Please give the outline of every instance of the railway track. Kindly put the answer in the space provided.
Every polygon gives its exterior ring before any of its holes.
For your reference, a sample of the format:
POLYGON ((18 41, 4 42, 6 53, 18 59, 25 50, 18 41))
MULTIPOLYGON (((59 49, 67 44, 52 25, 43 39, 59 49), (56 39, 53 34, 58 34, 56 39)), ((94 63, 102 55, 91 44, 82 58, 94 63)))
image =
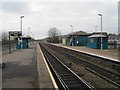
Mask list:
POLYGON ((41 45, 40 44, 41 48, 41 49, 45 57, 52 72, 55 78, 56 76, 58 81, 59 79, 59 83, 57 80, 59 86, 58 86, 61 90, 65 89, 64 90, 76 89, 80 89, 81 88, 82 90, 86 89, 84 90, 88 89, 86 90, 95 90, 95 88, 82 79, 71 70, 57 58, 51 53, 47 50, 41 45))
POLYGON ((112 72, 99 67, 90 63, 80 59, 70 54, 66 53, 66 51, 62 49, 62 50, 59 49, 58 51, 57 46, 55 46, 49 45, 49 46, 52 50, 56 50, 56 52, 63 55, 71 61, 77 64, 84 66, 86 69, 99 76, 102 78, 103 78, 108 81, 117 86, 120 87, 120 75, 116 74, 112 72))

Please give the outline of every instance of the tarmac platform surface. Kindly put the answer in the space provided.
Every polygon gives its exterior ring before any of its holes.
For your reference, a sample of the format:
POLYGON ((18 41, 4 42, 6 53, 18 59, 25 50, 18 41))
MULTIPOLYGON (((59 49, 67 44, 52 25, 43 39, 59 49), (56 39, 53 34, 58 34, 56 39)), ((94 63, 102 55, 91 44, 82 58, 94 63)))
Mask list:
POLYGON ((2 88, 38 88, 38 81, 37 66, 37 61, 36 48, 36 44, 33 44, 33 42, 29 49, 15 50, 17 51, 12 52, 9 54, 7 54, 3 55, 2 63, 3 62, 7 65, 5 66, 7 67, 3 68, 2 73, 2 88))
POLYGON ((93 55, 104 58, 117 61, 120 61, 118 58, 118 53, 114 53, 110 52, 107 50, 94 49, 85 47, 86 46, 69 46, 61 44, 51 44, 54 45, 66 48, 74 50, 81 52, 91 54, 89 55, 93 55))
POLYGON ((52 88, 52 90, 57 87, 56 82, 55 84, 54 78, 53 78, 48 66, 47 65, 47 64, 44 59, 44 56, 43 56, 39 46, 37 43, 33 43, 31 44, 29 49, 16 50, 12 52, 9 55, 8 53, 4 55, 3 54, 3 58, 2 61, 7 65, 5 66, 7 67, 3 68, 2 73, 2 86, 3 90, 5 88, 19 88, 17 89, 22 88, 26 88, 27 90, 33 88, 33 90, 34 90, 34 88, 38 90, 38 88, 44 89, 45 88, 52 88))

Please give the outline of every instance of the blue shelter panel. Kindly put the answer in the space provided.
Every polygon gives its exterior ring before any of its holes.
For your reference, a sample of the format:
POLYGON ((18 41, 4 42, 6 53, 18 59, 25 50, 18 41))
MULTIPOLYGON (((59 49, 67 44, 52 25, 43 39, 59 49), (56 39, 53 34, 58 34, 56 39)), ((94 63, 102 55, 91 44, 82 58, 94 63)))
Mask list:
POLYGON ((17 49, 21 49, 21 45, 19 41, 18 40, 17 38, 16 40, 16 47, 17 49))
MULTIPOLYGON (((28 43, 29 43, 28 40, 32 38, 28 37, 23 37, 22 40, 22 49, 26 49, 29 48, 28 43)), ((18 40, 18 38, 16 38, 16 47, 17 49, 21 49, 21 40, 18 40)))
POLYGON ((27 39, 23 39, 22 45, 23 43, 23 49, 27 49, 28 47, 28 40, 27 39))
POLYGON ((66 44, 70 46, 70 39, 67 39, 66 42, 66 44))
POLYGON ((75 46, 87 46, 87 36, 80 36, 76 38, 75 39, 75 46))
POLYGON ((88 40, 87 47, 92 48, 93 48, 97 49, 98 47, 97 46, 97 42, 95 42, 96 40, 92 38, 88 38, 87 42, 88 40))
MULTIPOLYGON (((87 48, 88 47, 90 48, 101 49, 101 36, 99 35, 93 35, 89 37, 88 38, 87 48)), ((103 35, 102 38, 102 49, 108 49, 108 37, 103 35)))
POLYGON ((103 49, 108 49, 108 38, 103 38, 103 49))

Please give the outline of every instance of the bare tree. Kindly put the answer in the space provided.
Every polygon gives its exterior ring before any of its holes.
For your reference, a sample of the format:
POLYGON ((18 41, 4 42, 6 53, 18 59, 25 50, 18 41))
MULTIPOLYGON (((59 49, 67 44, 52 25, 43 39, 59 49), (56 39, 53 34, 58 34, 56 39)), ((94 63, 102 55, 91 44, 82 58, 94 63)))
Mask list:
POLYGON ((7 32, 2 32, 2 38, 3 40, 7 40, 8 36, 7 32))
POLYGON ((51 37, 59 36, 60 35, 60 31, 55 27, 51 28, 50 28, 48 32, 48 36, 51 37))
MULTIPOLYGON (((2 38, 2 44, 8 44, 9 42, 9 33, 7 32, 2 32, 2 36, 1 34, 2 38)), ((12 42, 10 43, 15 43, 15 37, 12 36, 10 40, 12 42)))
POLYGON ((48 32, 48 37, 49 35, 48 42, 55 43, 59 43, 59 37, 61 34, 59 30, 55 27, 51 28, 50 28, 48 32))

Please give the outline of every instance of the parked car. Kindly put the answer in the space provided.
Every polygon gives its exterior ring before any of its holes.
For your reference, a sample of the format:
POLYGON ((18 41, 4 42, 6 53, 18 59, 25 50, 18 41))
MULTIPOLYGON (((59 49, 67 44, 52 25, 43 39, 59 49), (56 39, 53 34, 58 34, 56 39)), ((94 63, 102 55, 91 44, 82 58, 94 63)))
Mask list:
POLYGON ((117 41, 115 40, 108 40, 108 45, 116 45, 117 43, 117 41))

